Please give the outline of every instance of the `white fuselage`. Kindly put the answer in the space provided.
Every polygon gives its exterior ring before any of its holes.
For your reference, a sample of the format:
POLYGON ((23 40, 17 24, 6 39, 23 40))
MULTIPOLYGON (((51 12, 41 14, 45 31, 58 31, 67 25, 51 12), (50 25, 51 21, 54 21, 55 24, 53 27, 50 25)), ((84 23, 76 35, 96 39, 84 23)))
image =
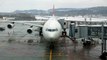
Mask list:
POLYGON ((48 41, 55 41, 61 36, 62 28, 60 24, 57 20, 57 19, 54 18, 56 17, 53 17, 51 18, 44 24, 43 29, 43 34, 44 38, 48 41))

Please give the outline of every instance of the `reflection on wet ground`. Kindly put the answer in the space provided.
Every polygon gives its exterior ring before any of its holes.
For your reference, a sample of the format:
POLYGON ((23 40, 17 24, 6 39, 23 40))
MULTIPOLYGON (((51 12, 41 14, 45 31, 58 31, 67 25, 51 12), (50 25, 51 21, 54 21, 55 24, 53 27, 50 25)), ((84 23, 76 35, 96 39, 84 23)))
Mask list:
MULTIPOLYGON (((49 60, 50 53, 50 49, 48 47, 47 48, 45 44, 39 43, 28 44, 24 42, 23 43, 15 42, 7 43, 9 42, 0 42, 0 59, 3 60, 49 60)), ((59 44, 55 45, 55 49, 53 49, 52 54, 52 60, 72 60, 70 59, 75 60, 100 60, 99 57, 101 54, 101 45, 99 45, 88 47, 83 47, 82 45, 78 45, 77 43, 77 45, 65 42, 66 43, 62 42, 64 43, 57 43, 59 44)))

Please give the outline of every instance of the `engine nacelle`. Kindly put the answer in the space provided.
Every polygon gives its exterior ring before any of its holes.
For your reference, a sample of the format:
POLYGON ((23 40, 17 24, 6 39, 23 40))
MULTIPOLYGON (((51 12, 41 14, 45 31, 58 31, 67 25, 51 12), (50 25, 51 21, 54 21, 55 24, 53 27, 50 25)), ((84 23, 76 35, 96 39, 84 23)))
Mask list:
POLYGON ((33 28, 31 27, 27 29, 27 33, 30 34, 31 34, 35 31, 38 31, 40 36, 42 36, 42 28, 33 28))
POLYGON ((31 29, 30 27, 28 30, 27 28, 27 33, 31 34, 33 31, 32 27, 31 29))
POLYGON ((7 28, 12 29, 14 26, 15 25, 11 23, 7 25, 7 28))

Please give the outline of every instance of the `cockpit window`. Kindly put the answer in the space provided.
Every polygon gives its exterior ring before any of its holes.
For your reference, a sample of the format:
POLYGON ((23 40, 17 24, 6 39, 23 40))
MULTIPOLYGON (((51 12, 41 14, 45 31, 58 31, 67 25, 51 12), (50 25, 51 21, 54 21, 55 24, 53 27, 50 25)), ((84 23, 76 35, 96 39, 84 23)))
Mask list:
POLYGON ((47 27, 46 31, 51 31, 49 32, 58 31, 57 27, 56 29, 48 29, 47 27))

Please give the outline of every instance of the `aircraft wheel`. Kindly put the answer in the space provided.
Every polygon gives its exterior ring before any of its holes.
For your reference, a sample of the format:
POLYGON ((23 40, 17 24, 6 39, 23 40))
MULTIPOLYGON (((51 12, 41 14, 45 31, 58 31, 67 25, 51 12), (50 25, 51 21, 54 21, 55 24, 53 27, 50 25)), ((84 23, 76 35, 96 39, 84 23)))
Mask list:
POLYGON ((62 36, 66 36, 66 31, 63 31, 62 34, 62 36))

